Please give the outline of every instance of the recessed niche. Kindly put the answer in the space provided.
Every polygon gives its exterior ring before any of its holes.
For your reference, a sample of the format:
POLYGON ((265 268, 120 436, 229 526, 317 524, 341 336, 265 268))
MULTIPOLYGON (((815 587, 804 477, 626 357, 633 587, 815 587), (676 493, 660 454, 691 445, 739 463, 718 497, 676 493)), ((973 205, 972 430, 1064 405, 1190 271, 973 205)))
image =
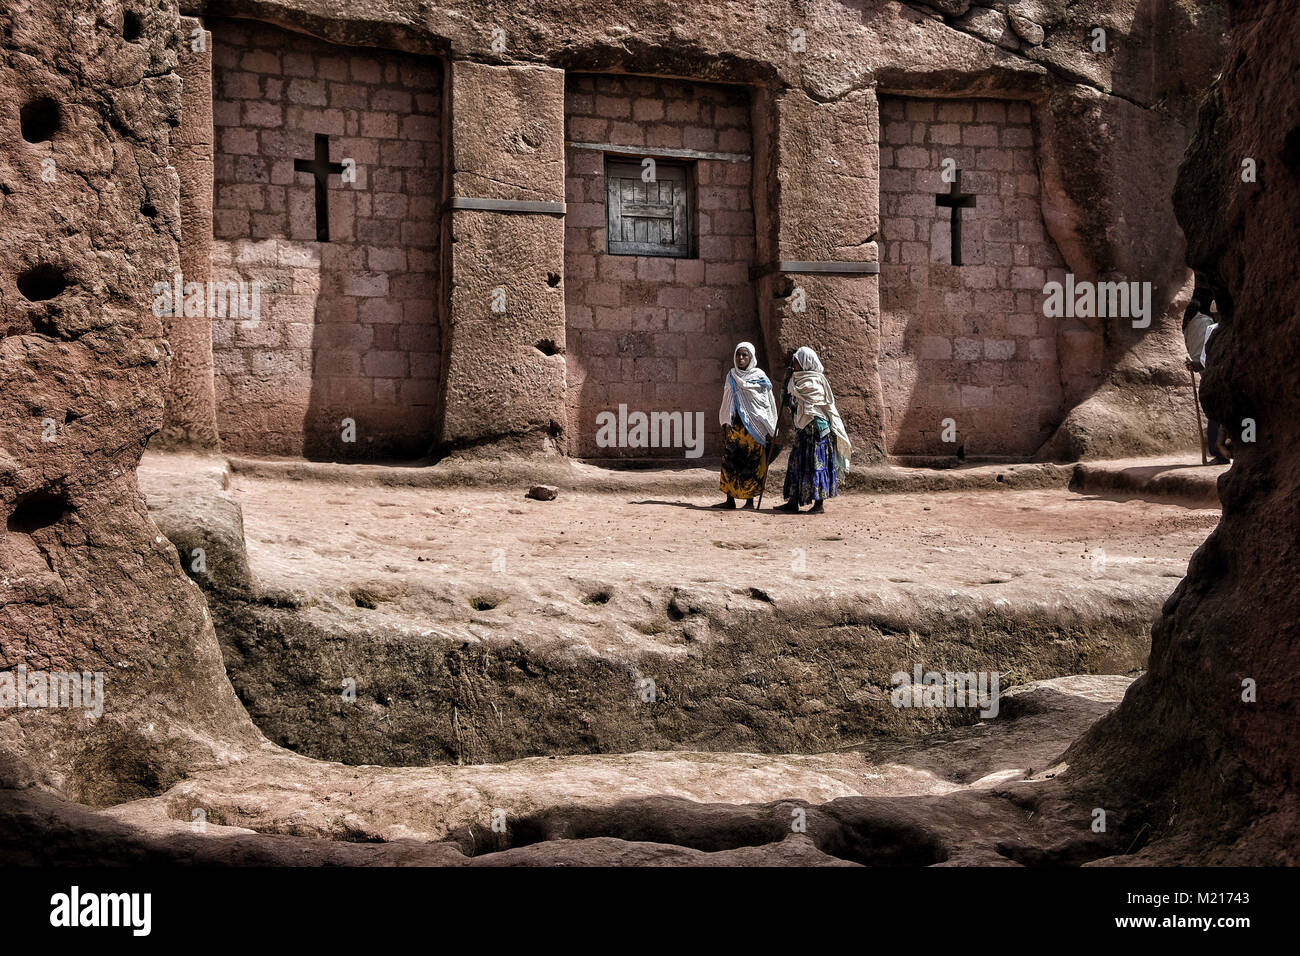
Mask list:
POLYGON ((36 491, 20 496, 6 522, 7 531, 27 534, 31 534, 43 528, 51 526, 62 520, 69 510, 69 504, 64 494, 48 491, 36 491))
POLYGON ((50 140, 62 127, 61 113, 57 102, 47 97, 42 97, 25 104, 20 110, 20 124, 22 137, 29 142, 36 143, 50 140))
POLYGON ((543 339, 536 343, 536 348, 545 355, 550 356, 556 355, 559 349, 556 343, 550 339, 543 339))
POLYGON ((129 42, 135 42, 139 40, 143 34, 143 20, 140 14, 131 10, 124 11, 123 26, 123 38, 129 42))
POLYGON ((40 264, 18 275, 16 282, 19 292, 30 301, 45 301, 56 297, 66 289, 68 282, 63 270, 50 264, 40 264))

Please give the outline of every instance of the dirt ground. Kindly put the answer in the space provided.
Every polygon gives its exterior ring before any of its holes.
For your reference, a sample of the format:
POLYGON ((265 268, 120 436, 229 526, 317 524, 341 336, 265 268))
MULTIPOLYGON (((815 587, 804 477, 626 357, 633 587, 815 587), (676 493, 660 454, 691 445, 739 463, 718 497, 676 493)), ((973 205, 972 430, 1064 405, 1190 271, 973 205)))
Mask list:
MULTIPOLYGON (((964 597, 1002 605, 1059 606, 1100 598, 1118 602, 1170 593, 1185 572, 1190 555, 1218 522, 1218 510, 1049 490, 841 496, 820 516, 711 509, 711 497, 565 492, 549 503, 525 499, 522 490, 360 487, 236 476, 232 490, 242 506, 250 565, 261 586, 280 588, 343 606, 374 604, 377 612, 432 611, 420 597, 437 596, 439 624, 458 618, 469 633, 493 631, 500 622, 552 615, 603 623, 616 606, 635 617, 638 584, 652 582, 752 601, 829 598, 848 591, 912 605, 964 597)), ((599 628, 600 641, 654 641, 647 628, 599 628)))

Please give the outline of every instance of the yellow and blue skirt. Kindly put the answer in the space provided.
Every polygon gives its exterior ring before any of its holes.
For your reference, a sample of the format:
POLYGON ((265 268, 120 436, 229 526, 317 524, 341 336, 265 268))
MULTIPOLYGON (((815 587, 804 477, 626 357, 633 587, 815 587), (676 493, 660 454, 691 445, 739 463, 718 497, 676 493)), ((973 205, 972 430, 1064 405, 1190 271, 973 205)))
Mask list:
POLYGON ((722 492, 738 499, 753 499, 758 497, 768 464, 765 447, 761 444, 740 424, 732 424, 724 427, 724 439, 723 460, 719 486, 722 492))

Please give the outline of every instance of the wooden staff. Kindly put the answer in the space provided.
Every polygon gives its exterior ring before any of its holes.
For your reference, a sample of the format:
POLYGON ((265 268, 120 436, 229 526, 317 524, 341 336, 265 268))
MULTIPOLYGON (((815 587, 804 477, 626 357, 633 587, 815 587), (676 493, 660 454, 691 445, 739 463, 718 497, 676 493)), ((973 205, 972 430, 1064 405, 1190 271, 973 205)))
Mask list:
POLYGON ((1194 404, 1196 410, 1198 427, 1198 437, 1201 451, 1202 465, 1208 464, 1205 430, 1202 424, 1201 412, 1195 375, 1195 370, 1189 365, 1194 404))
POLYGON ((761 510, 762 501, 765 489, 768 473, 775 458, 782 450, 780 445, 776 444, 775 439, 775 434, 765 449, 766 465, 760 488, 760 493, 755 510, 761 510))

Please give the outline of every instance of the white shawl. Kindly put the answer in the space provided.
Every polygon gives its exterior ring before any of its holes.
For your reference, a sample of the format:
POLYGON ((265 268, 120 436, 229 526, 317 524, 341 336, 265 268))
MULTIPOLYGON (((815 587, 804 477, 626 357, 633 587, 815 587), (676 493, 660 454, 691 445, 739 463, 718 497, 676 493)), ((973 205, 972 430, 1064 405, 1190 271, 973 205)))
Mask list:
POLYGON ((836 455, 841 461, 844 470, 848 470, 852 446, 837 408, 829 381, 824 374, 823 367, 815 352, 807 347, 802 347, 795 352, 795 361, 802 370, 794 372, 791 378, 791 388, 797 407, 794 423, 796 429, 802 429, 812 422, 814 417, 820 417, 828 422, 835 439, 836 455))
POLYGON ((739 417, 746 430, 761 445, 766 445, 776 429, 778 412, 770 381, 758 366, 755 348, 750 342, 741 342, 733 352, 733 365, 724 382, 724 391, 719 416, 719 424, 725 426, 731 423, 734 415, 739 417), (751 357, 749 367, 743 370, 734 366, 734 356, 744 349, 751 357))

